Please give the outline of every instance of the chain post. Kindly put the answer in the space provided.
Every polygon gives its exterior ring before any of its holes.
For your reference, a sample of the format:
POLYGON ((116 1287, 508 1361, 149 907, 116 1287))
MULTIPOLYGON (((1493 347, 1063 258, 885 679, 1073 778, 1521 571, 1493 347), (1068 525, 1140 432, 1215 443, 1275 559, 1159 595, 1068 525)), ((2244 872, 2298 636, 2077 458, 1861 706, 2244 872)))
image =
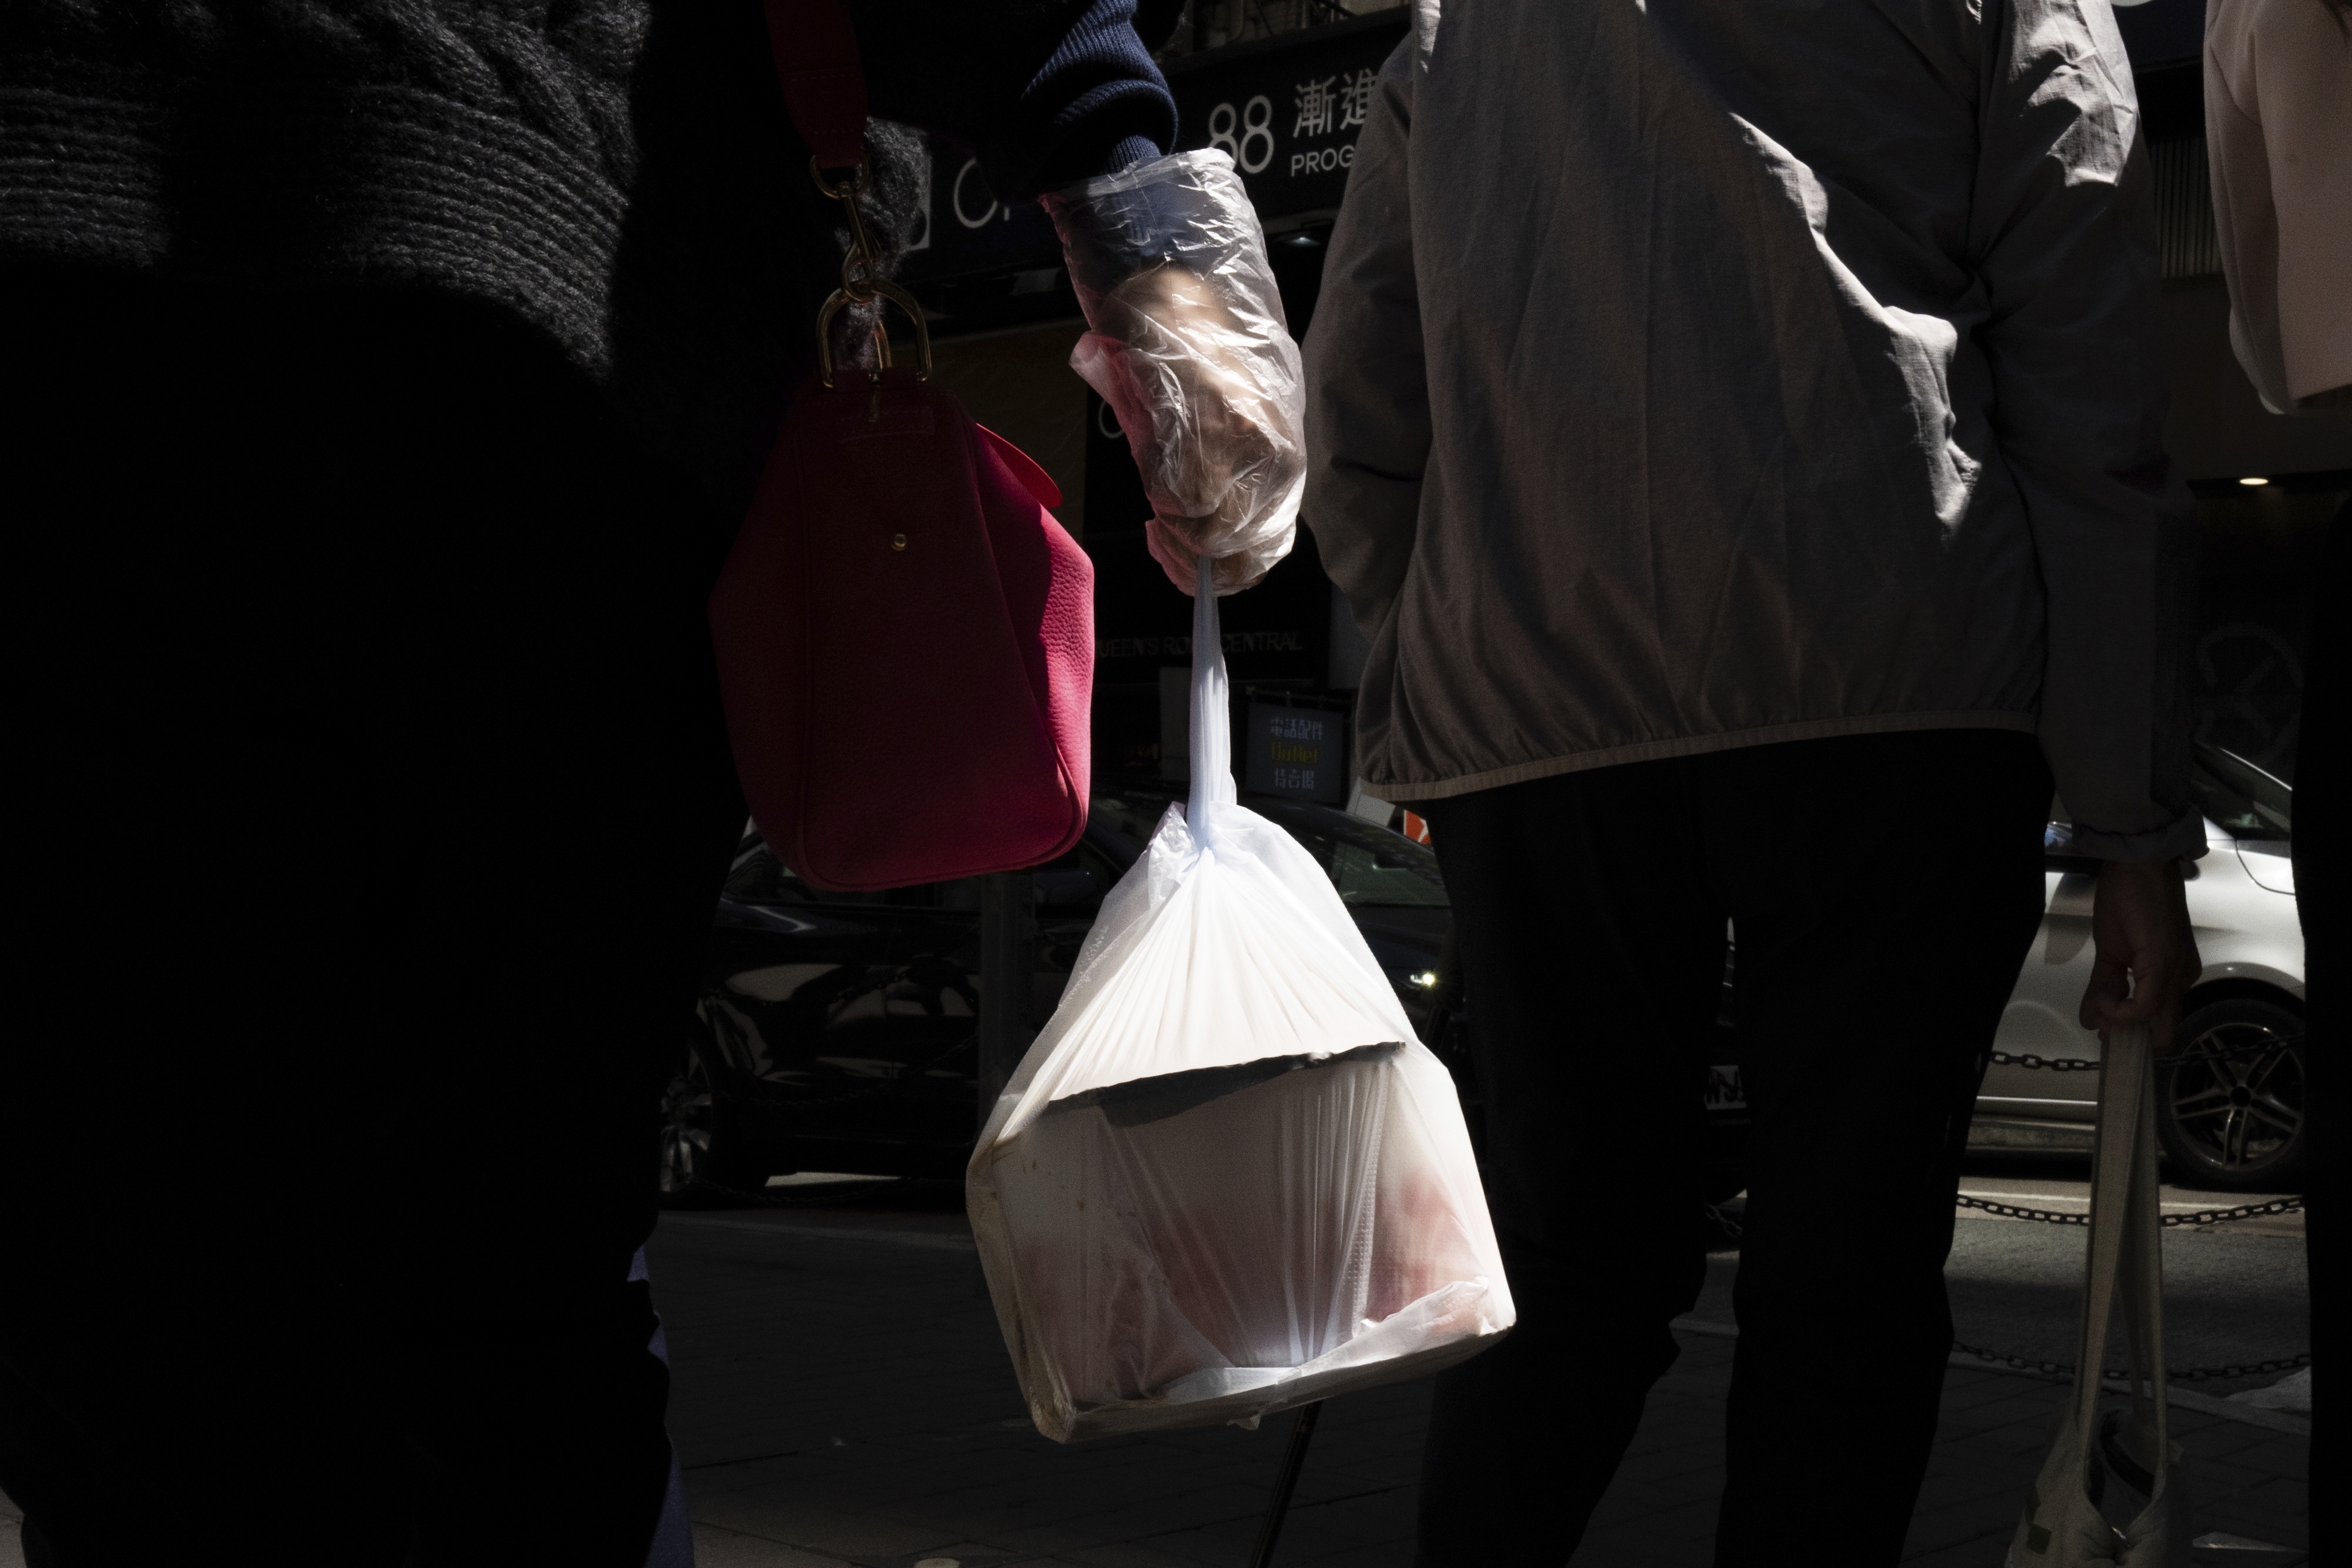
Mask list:
POLYGON ((977 1124, 983 1126, 1034 1034, 1028 1019, 1034 920, 1034 882, 1026 872, 991 874, 982 879, 981 961, 977 1124))
MULTIPOLYGON (((1034 884, 1026 872, 992 873, 981 878, 981 918, 980 1012, 977 1038, 975 1132, 982 1132, 1034 1032, 1028 1023, 1034 884)), ((972 1292, 975 1299, 986 1299, 989 1288, 978 1258, 974 1258, 972 1292)))
POLYGON ((1282 1464, 1251 1561, 1253 1568, 1271 1568, 1275 1552, 1324 1401, 1317 1400, 1300 1407, 1294 1421, 1282 1464))

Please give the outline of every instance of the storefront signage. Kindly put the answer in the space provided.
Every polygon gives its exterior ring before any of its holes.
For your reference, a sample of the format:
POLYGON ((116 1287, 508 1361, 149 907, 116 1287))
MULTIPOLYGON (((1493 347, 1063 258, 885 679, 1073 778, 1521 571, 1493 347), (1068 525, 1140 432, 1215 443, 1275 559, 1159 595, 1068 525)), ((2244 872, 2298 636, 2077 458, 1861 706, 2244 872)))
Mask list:
MULTIPOLYGON (((969 153, 933 141, 930 144, 931 166, 922 204, 924 218, 909 246, 899 276, 910 282, 1028 269, 1058 269, 1062 261, 1058 236, 1041 206, 1034 203, 1009 204, 997 200, 975 158, 969 153)), ((1049 277, 1040 287, 1051 287, 1049 277)))
POLYGON ((1232 156, 1263 220, 1337 209, 1343 195, 1358 138, 1371 109, 1379 68, 1404 35, 1409 13, 1402 8, 1364 18, 1227 48, 1172 63, 1167 75, 1179 104, 1181 145, 1185 149, 1217 148, 1232 156))
MULTIPOLYGON (((1177 59, 1167 71, 1180 108, 1180 149, 1219 148, 1233 158, 1263 220, 1338 208, 1359 137, 1371 108, 1378 68, 1405 33, 1407 11, 1399 10, 1177 59)), ((998 200, 971 153, 934 141, 924 222, 909 248, 901 274, 911 282, 1060 267, 1060 246, 1050 221, 1034 203, 1009 205, 998 200)))
POLYGON ((1247 789, 1293 799, 1339 803, 1347 800, 1349 784, 1344 715, 1337 712, 1253 701, 1250 705, 1244 775, 1247 789))

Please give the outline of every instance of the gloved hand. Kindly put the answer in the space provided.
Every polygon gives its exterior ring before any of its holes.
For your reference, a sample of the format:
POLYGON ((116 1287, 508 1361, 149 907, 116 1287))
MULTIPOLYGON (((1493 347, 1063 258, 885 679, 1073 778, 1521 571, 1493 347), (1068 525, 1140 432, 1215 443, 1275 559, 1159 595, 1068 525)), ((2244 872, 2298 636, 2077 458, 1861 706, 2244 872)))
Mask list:
POLYGON ((1151 552, 1177 587, 1194 592, 1199 558, 1209 556, 1220 597, 1257 582, 1292 547, 1305 470, 1302 361, 1288 330, 1255 214, 1228 156, 1210 150, 1166 156, 1043 198, 1062 238, 1073 284, 1090 329, 1073 353, 1072 366, 1109 404, 1127 435, 1155 515, 1146 526, 1151 552))

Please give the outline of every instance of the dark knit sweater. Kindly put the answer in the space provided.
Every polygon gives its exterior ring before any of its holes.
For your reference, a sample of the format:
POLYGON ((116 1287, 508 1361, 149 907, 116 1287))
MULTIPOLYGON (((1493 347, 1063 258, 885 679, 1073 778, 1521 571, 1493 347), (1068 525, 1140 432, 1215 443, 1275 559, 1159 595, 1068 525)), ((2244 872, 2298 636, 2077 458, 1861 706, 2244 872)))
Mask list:
MULTIPOLYGON (((236 288, 436 291, 500 306, 559 345, 654 451, 689 470, 730 517, 740 513, 780 406, 810 361, 810 321, 836 278, 842 241, 832 204, 816 193, 775 85, 758 0, 0 0, 0 265, 115 269, 236 288)), ((1174 104, 1130 24, 1130 0, 849 0, 868 76, 876 226, 894 242, 909 232, 927 163, 914 125, 971 147, 999 193, 1016 201, 1173 143, 1174 104)), ((0 310, 38 308, 34 300, 0 298, 0 310)))

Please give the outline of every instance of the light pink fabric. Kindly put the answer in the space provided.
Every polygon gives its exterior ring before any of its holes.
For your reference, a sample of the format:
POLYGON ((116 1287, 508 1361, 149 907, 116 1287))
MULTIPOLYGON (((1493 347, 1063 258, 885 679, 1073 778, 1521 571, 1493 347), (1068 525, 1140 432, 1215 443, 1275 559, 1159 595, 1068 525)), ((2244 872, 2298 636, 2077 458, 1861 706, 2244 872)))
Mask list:
POLYGON ((2204 64, 2206 117, 2214 203, 2223 262, 2232 300, 2232 346, 2267 406, 2281 413, 2352 400, 2352 40, 2321 0, 2208 0, 2204 64))

